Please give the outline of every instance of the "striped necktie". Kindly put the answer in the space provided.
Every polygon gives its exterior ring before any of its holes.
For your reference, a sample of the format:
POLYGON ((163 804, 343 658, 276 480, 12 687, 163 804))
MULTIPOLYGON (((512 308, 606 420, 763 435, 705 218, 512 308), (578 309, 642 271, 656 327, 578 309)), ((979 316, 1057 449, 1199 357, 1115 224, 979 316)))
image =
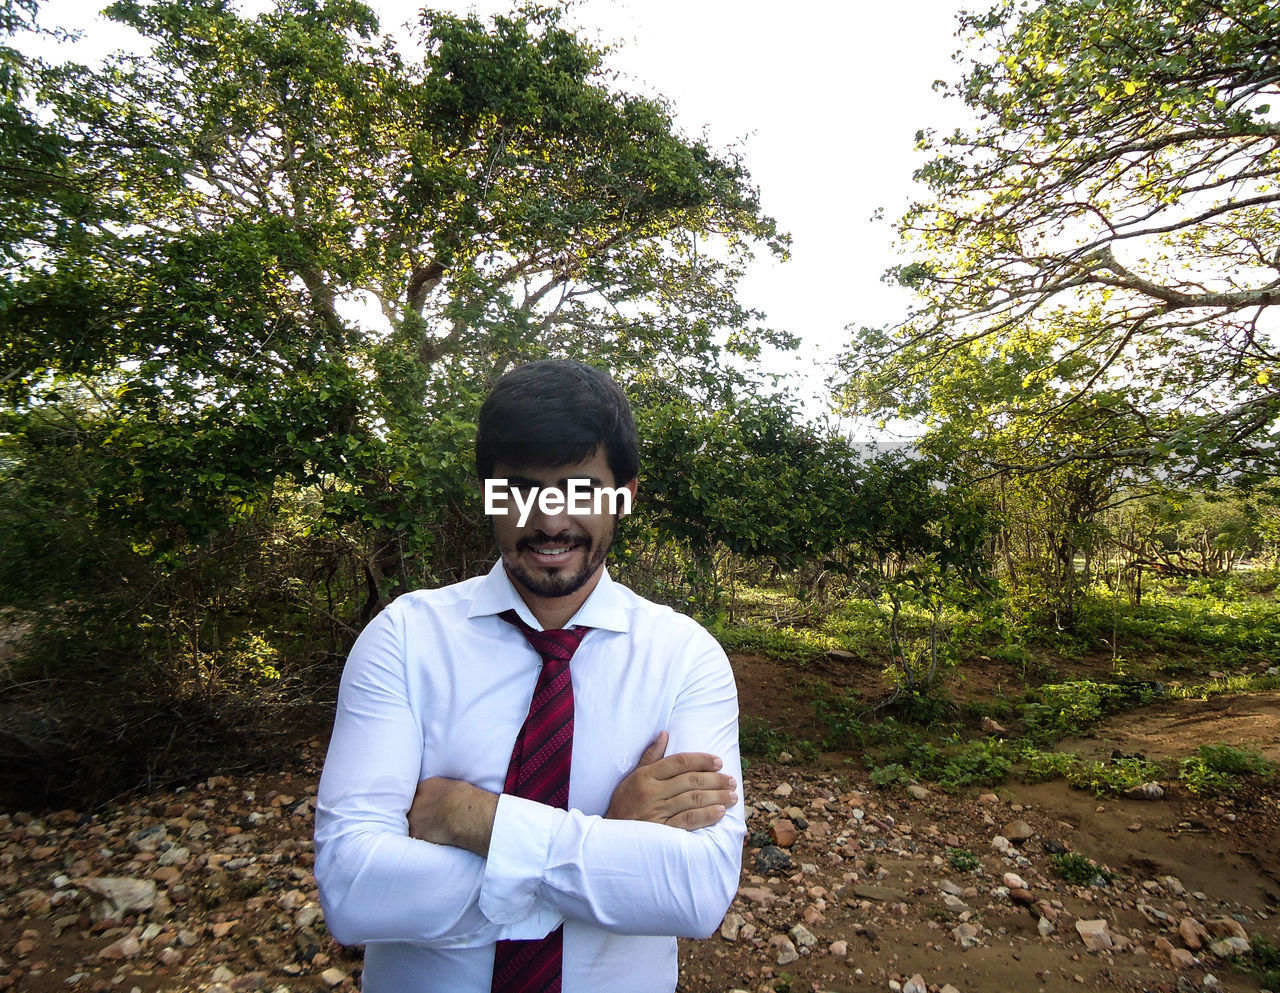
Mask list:
MULTIPOLYGON (((505 792, 567 810, 572 747, 574 710, 570 660, 589 628, 536 631, 525 623, 513 609, 498 616, 520 629, 543 662, 526 719, 517 736, 504 786, 505 792)), ((492 993, 560 993, 563 928, 559 926, 542 940, 500 941, 496 944, 492 993)))

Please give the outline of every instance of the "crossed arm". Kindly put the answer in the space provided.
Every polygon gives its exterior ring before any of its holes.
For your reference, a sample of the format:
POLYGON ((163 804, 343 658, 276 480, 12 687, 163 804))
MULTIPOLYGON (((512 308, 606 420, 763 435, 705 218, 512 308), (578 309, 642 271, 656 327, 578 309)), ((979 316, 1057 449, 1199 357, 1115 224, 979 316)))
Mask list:
MULTIPOLYGON (((691 831, 717 823, 737 801, 735 779, 720 772, 722 763, 718 756, 705 753, 680 753, 664 756, 669 735, 663 730, 642 755, 635 769, 620 782, 612 797, 605 819, 647 821, 691 831)), ((410 837, 463 849, 487 857, 499 796, 461 780, 433 776, 419 783, 408 816, 410 837)))

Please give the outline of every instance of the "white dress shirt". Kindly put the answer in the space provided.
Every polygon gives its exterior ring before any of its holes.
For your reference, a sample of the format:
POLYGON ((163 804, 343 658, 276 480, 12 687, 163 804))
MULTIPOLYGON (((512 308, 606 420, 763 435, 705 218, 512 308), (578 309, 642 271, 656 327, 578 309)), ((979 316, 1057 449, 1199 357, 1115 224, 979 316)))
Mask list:
POLYGON ((488 857, 408 837, 407 815, 418 781, 433 776, 453 777, 501 794, 516 735, 526 716, 542 661, 518 629, 496 615, 509 608, 540 629, 499 563, 489 574, 448 587, 402 595, 369 624, 354 645, 342 677, 336 721, 319 789, 316 816, 316 874, 328 929, 343 944, 366 944, 363 989, 368 993, 489 993, 495 940, 541 938, 563 922, 563 993, 663 993, 677 982, 677 936, 706 937, 716 929, 737 889, 745 830, 738 745, 736 688, 728 660, 717 642, 693 620, 639 597, 605 575, 567 626, 590 627, 571 663, 575 717, 568 811, 508 795, 499 798, 488 857), (718 824, 692 832, 648 822, 603 819, 614 790, 661 730, 671 734, 667 754, 692 751, 715 753, 739 785, 739 801, 718 824))

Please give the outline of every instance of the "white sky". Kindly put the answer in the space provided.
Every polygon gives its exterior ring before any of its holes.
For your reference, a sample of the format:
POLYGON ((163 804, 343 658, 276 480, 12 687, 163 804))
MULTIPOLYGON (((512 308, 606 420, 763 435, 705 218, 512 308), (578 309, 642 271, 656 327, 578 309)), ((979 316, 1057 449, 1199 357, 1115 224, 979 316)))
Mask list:
MULTIPOLYGON (((891 323, 902 316, 907 297, 879 281, 889 263, 890 223, 870 221, 877 207, 894 219, 912 196, 911 172, 919 163, 913 136, 922 127, 949 130, 961 121, 962 108, 931 90, 934 79, 956 79, 955 13, 964 0, 903 0, 888 4, 822 0, 605 0, 580 0, 570 18, 592 39, 616 44, 610 64, 624 74, 623 88, 668 97, 686 134, 705 134, 715 148, 739 144, 766 209, 793 238, 791 261, 757 263, 742 287, 743 302, 765 311, 771 324, 798 333, 804 343, 798 355, 779 360, 771 371, 803 370, 812 396, 821 391, 822 374, 814 375, 815 364, 832 358, 849 339, 845 326, 891 323)), ((40 23, 87 29, 74 57, 84 61, 129 42, 130 34, 94 17, 102 3, 79 0, 45 0, 40 23)), ((372 0, 386 31, 415 18, 420 3, 372 0)), ((446 2, 431 6, 485 14, 511 6, 501 2, 446 2)), ((823 405, 810 403, 810 413, 819 413, 823 405)))

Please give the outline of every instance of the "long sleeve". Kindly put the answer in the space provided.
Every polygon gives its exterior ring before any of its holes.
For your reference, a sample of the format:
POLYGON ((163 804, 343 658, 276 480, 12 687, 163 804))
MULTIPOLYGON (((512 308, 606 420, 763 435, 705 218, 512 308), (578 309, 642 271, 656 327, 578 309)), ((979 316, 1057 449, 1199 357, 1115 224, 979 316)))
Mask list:
POLYGON ((327 925, 337 939, 347 945, 383 941, 410 941, 444 947, 468 947, 488 944, 500 938, 540 937, 559 923, 558 915, 543 912, 495 926, 477 907, 486 860, 461 849, 432 844, 408 837, 407 815, 420 775, 423 747, 420 721, 411 709, 405 680, 403 628, 395 611, 386 610, 367 627, 354 646, 343 675, 334 729, 320 784, 316 816, 316 874, 327 925))
MULTIPOLYGON (((717 928, 737 889, 745 827, 741 789, 739 802, 715 825, 692 832, 653 823, 611 820, 574 810, 562 811, 508 795, 500 798, 479 901, 480 908, 491 921, 513 923, 534 912, 547 910, 620 934, 705 937, 717 928)), ((722 757, 723 771, 742 783, 737 734, 737 699, 732 673, 720 647, 704 634, 704 647, 690 668, 691 679, 678 698, 670 717, 668 754, 684 751, 707 751, 722 757)))

